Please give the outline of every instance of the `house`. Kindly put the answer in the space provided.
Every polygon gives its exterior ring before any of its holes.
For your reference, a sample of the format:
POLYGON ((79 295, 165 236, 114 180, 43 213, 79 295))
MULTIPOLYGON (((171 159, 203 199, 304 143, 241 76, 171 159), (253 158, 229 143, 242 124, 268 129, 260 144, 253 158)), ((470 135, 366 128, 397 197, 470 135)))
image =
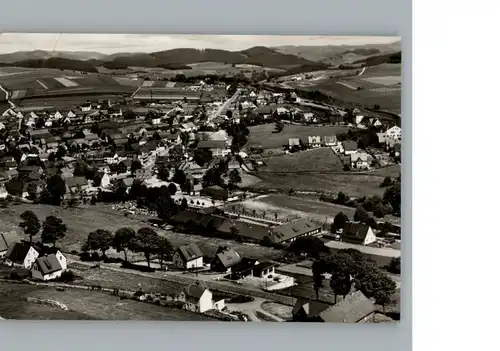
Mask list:
POLYGON ((302 116, 302 121, 307 123, 308 122, 317 122, 317 118, 315 117, 314 113, 310 112, 304 112, 302 116))
POLYGON ((179 247, 174 254, 172 258, 174 266, 178 268, 188 269, 199 268, 203 267, 203 254, 201 250, 195 243, 191 243, 191 244, 179 247))
POLYGON ((65 256, 58 250, 56 253, 41 257, 38 257, 35 261, 31 269, 31 273, 33 278, 45 281, 55 279, 61 276, 61 275, 67 268, 67 260, 65 256))
POLYGON ((332 135, 334 136, 324 136, 323 139, 323 144, 326 146, 335 146, 337 143, 337 139, 336 135, 332 135))
POLYGON ((26 269, 30 269, 35 261, 39 257, 39 252, 28 242, 23 241, 17 243, 10 247, 5 257, 5 261, 8 265, 12 266, 21 267, 26 269))
POLYGON ((321 147, 321 137, 319 136, 308 136, 307 139, 307 143, 308 147, 312 148, 316 148, 321 147))
POLYGON ((228 190, 216 185, 208 187, 207 187, 201 190, 200 195, 210 197, 217 200, 223 200, 223 201, 227 200, 229 196, 229 192, 228 190))
POLYGON ((226 142, 222 140, 201 140, 198 144, 197 148, 202 149, 208 149, 212 152, 212 156, 215 157, 224 157, 231 153, 230 149, 227 146, 226 142))
POLYGON ((299 103, 301 100, 295 92, 292 92, 291 96, 290 94, 290 99, 292 102, 299 103))
POLYGON ((344 154, 348 155, 353 153, 357 152, 357 144, 355 141, 351 140, 347 140, 342 142, 342 147, 344 154))
POLYGON ((286 243, 295 241, 297 238, 307 236, 315 235, 320 233, 322 229, 322 225, 313 222, 307 219, 303 219, 291 222, 274 227, 271 231, 271 240, 277 243, 286 243))
POLYGON ((9 250, 12 247, 17 243, 18 243, 22 242, 20 238, 14 230, 13 230, 9 232, 0 233, 0 259, 2 259, 6 257, 9 250))
POLYGON ((181 139, 180 134, 176 133, 175 134, 166 132, 160 132, 159 134, 161 138, 165 140, 170 143, 175 144, 179 144, 181 143, 181 139))
POLYGON ((342 234, 342 241, 354 244, 363 245, 368 245, 374 243, 377 239, 371 227, 368 225, 362 223, 358 223, 348 222, 344 227, 342 234))
POLYGON ((68 188, 68 192, 73 193, 77 193, 86 190, 88 187, 88 182, 86 178, 81 176, 76 176, 78 177, 72 177, 65 179, 67 190, 68 188))
POLYGON ((291 149, 295 146, 300 147, 300 138, 289 138, 288 145, 289 149, 291 149))
POLYGON ((135 172, 135 177, 136 179, 145 180, 151 178, 152 174, 150 169, 137 169, 135 172))
POLYGON ((231 272, 231 267, 237 264, 241 261, 241 257, 234 249, 226 247, 219 247, 211 263, 211 270, 217 272, 231 272))
POLYGON ((298 322, 319 322, 342 323, 369 323, 373 322, 376 309, 374 303, 367 298, 361 291, 357 291, 348 295, 340 302, 334 305, 314 300, 299 298, 296 303, 292 311, 293 321, 298 322))
POLYGON ((357 152, 349 155, 351 159, 351 167, 357 169, 367 169, 370 167, 369 163, 371 159, 370 155, 366 153, 362 152, 357 152))
POLYGON ((386 134, 384 133, 376 133, 377 135, 379 144, 385 144, 386 142, 386 134))
POLYGON ((188 285, 182 292, 178 298, 185 301, 184 305, 184 309, 194 312, 203 313, 210 310, 215 309, 221 311, 224 307, 224 299, 214 296, 210 290, 203 284, 197 281, 195 284, 188 285))
POLYGON ((197 129, 196 125, 192 122, 188 122, 181 125, 181 131, 186 132, 191 132, 196 130, 197 129))
POLYGON ((401 128, 397 126, 394 126, 390 128, 385 132, 386 138, 386 140, 399 141, 401 141, 402 133, 402 132, 401 128))
POLYGON ((369 122, 372 126, 377 127, 381 127, 382 125, 381 121, 377 118, 370 118, 369 122))

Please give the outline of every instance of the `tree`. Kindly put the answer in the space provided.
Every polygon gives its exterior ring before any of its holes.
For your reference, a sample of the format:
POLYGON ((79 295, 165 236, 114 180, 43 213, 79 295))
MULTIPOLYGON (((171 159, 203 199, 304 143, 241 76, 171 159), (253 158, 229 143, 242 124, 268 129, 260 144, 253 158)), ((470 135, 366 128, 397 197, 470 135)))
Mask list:
POLYGON ((383 181, 380 185, 380 187, 384 187, 391 186, 393 183, 392 179, 388 176, 386 176, 383 181))
POLYGON ((20 227, 24 229, 24 234, 29 235, 30 241, 31 244, 33 236, 37 235, 39 232, 41 228, 41 224, 37 216, 34 212, 30 211, 26 211, 21 214, 20 219, 21 217, 22 221, 19 225, 20 227))
POLYGON ((365 222, 371 218, 369 214, 362 206, 358 206, 354 214, 354 221, 365 222))
POLYGON ((203 185, 204 187, 208 187, 214 185, 222 186, 224 185, 224 181, 222 180, 220 170, 216 168, 210 168, 205 174, 203 177, 203 185))
POLYGON ((43 229, 41 238, 43 243, 52 244, 54 248, 57 240, 64 238, 67 230, 67 226, 63 222, 62 220, 54 216, 47 216, 43 224, 43 229))
POLYGON ((28 183, 27 191, 29 195, 29 199, 31 200, 35 200, 37 195, 37 191, 38 189, 36 184, 34 183, 30 183, 29 185, 28 183))
POLYGON ((177 169, 176 169, 173 176, 172 181, 180 185, 181 187, 186 183, 187 179, 186 175, 183 170, 177 169))
POLYGON ((136 159, 134 159, 131 164, 131 174, 135 174, 135 171, 142 168, 142 165, 140 161, 136 159))
POLYGON ((18 179, 14 178, 12 178, 6 183, 5 187, 8 193, 13 196, 21 196, 23 192, 24 185, 23 182, 18 179))
POLYGON ((339 212, 334 218, 334 220, 331 227, 331 230, 334 234, 338 229, 342 229, 346 226, 345 225, 349 220, 347 216, 343 212, 339 212))
POLYGON ((158 248, 157 252, 159 257, 160 265, 161 269, 163 269, 163 264, 164 260, 170 256, 173 250, 173 246, 172 245, 168 240, 167 238, 163 237, 158 237, 158 244, 157 242, 158 248))
POLYGON ((123 113, 123 118, 127 120, 134 120, 136 119, 136 115, 133 111, 129 110, 128 110, 123 113))
POLYGON ((177 190, 178 190, 176 185, 174 183, 170 183, 168 186, 168 191, 171 196, 174 196, 176 194, 177 190))
POLYGON ((93 251, 98 251, 99 249, 102 253, 102 256, 105 256, 105 252, 110 248, 113 242, 113 236, 111 232, 107 230, 99 229, 89 233, 87 238, 86 247, 93 251))
POLYGON ((232 169, 229 175, 229 183, 231 186, 235 186, 242 181, 242 179, 237 169, 232 169))
POLYGON ((46 188, 50 196, 50 198, 51 204, 56 205, 60 205, 62 198, 66 192, 66 187, 65 182, 59 175, 55 175, 51 177, 47 180, 47 183, 46 188))
POLYGON ((181 206, 179 207, 183 210, 186 210, 189 206, 186 198, 183 198, 181 202, 181 206))
POLYGON ((157 199, 156 203, 157 213, 159 218, 166 221, 166 220, 170 219, 173 215, 177 214, 179 210, 178 206, 171 197, 167 196, 161 196, 157 199))
POLYGON ((352 287, 352 283, 351 279, 355 276, 354 261, 353 257, 347 253, 339 252, 333 258, 331 262, 331 270, 332 274, 330 282, 330 286, 334 292, 335 298, 335 302, 336 304, 338 294, 344 297, 350 292, 352 287))
POLYGON ((396 258, 392 258, 388 266, 387 265, 387 270, 389 273, 396 274, 401 274, 401 258, 399 257, 394 257, 396 258))
POLYGON ((303 253, 309 256, 314 258, 318 258, 322 254, 331 252, 330 250, 324 243, 320 238, 312 236, 307 236, 305 237, 300 237, 296 240, 291 243, 287 250, 292 253, 298 255, 303 253))
POLYGON ((130 249, 135 252, 143 253, 147 262, 149 268, 151 255, 158 252, 158 248, 159 236, 154 230, 150 228, 146 227, 139 229, 135 237, 131 240, 130 245, 130 249))
POLYGON ((339 192, 336 199, 336 203, 339 204, 345 204, 349 200, 348 196, 343 193, 344 192, 339 192))
POLYGON ((323 276, 320 270, 316 267, 319 263, 318 261, 314 261, 313 264, 312 268, 313 274, 313 284, 316 295, 316 299, 319 300, 319 290, 323 285, 323 276))
POLYGON ((275 125, 275 132, 277 133, 281 133, 283 131, 284 127, 284 123, 279 120, 276 120, 275 125))
POLYGON ((212 161, 213 157, 211 150, 202 148, 204 149, 196 149, 193 156, 193 160, 200 166, 203 166, 207 164, 212 161))
POLYGON ((124 227, 117 230, 113 239, 112 247, 118 252, 124 251, 124 257, 125 261, 128 261, 127 255, 131 242, 136 235, 135 231, 131 228, 127 227, 124 227))
POLYGON ((400 215, 401 211, 401 184, 397 184, 393 186, 386 189, 383 196, 383 201, 390 204, 392 206, 393 210, 393 214, 398 215, 400 215))
POLYGON ((163 181, 168 181, 170 173, 166 167, 164 166, 160 166, 158 170, 158 178, 163 181))

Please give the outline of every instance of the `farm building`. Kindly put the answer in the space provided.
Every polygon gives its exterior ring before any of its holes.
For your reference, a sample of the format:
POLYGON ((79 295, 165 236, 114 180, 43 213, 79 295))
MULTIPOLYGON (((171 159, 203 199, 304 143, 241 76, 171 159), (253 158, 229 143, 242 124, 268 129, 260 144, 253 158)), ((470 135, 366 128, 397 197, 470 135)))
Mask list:
POLYGON ((350 294, 342 301, 334 305, 318 301, 313 301, 301 298, 298 299, 292 312, 293 316, 293 321, 298 322, 319 322, 342 323, 372 323, 376 310, 375 306, 360 290, 350 294))
POLYGON ((185 302, 183 307, 187 310, 194 312, 203 313, 210 310, 215 309, 221 311, 224 307, 224 299, 220 297, 213 295, 211 291, 203 284, 199 282, 195 282, 197 283, 189 285, 179 294, 178 299, 185 302))
POLYGON ((35 261, 39 257, 39 252, 28 242, 19 242, 10 247, 5 257, 5 262, 10 266, 21 267, 26 269, 30 269, 35 261))
POLYGON ((377 240, 372 228, 368 225, 360 223, 355 223, 349 222, 351 223, 346 223, 342 233, 342 241, 354 244, 363 245, 368 245, 373 243, 377 240))
POLYGON ((179 268, 188 269, 199 268, 203 267, 203 254, 200 248, 196 244, 192 243, 191 244, 179 247, 174 254, 172 258, 175 267, 179 268))
POLYGON ((300 220, 284 224, 273 228, 270 234, 273 241, 277 243, 287 243, 295 241, 297 238, 305 236, 316 235, 320 233, 322 229, 322 225, 317 224, 306 219, 300 220))
POLYGON ((55 254, 51 254, 46 256, 37 258, 31 270, 31 273, 33 278, 46 281, 58 278, 67 268, 67 260, 65 256, 58 250, 55 254))
POLYGON ((219 247, 211 263, 211 270, 217 272, 231 272, 231 267, 237 264, 241 261, 241 257, 234 249, 226 247, 219 247))

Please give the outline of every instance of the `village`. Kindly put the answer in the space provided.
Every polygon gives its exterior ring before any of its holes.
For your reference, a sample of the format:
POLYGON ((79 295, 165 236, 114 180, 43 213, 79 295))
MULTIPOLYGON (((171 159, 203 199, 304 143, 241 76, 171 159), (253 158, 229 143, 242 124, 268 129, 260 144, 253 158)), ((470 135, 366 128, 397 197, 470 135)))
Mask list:
MULTIPOLYGON (((194 315, 188 318, 248 321, 392 322, 399 319, 401 217, 401 133, 400 116, 360 104, 349 107, 314 98, 309 92, 275 84, 253 84, 235 79, 231 82, 204 77, 161 81, 167 88, 158 88, 153 74, 130 95, 90 99, 82 103, 67 102, 58 106, 18 106, 12 98, 0 117, 0 248, 1 284, 34 285, 42 290, 57 288, 59 308, 67 309, 74 302, 65 292, 75 289, 158 305, 165 309, 194 315)), ((41 303, 54 304, 53 299, 31 298, 41 303)))

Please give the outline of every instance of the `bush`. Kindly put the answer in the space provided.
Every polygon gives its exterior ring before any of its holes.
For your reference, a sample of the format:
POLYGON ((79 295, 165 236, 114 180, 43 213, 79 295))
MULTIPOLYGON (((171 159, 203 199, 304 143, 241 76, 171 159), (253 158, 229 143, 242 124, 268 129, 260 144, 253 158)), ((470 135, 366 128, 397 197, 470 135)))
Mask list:
POLYGON ((387 271, 390 273, 395 274, 400 274, 401 272, 401 261, 400 257, 396 257, 398 258, 393 258, 387 267, 387 271))
POLYGON ((77 279, 78 277, 78 276, 74 274, 71 270, 67 270, 63 272, 60 277, 56 279, 56 281, 65 282, 71 282, 77 279))
POLYGON ((122 263, 123 261, 123 259, 118 257, 109 257, 105 256, 103 260, 104 263, 122 263))
POLYGON ((254 300, 254 298, 250 296, 242 295, 238 295, 227 300, 228 303, 244 303, 253 302, 254 300))
POLYGON ((73 255, 79 255, 79 252, 76 250, 72 250, 69 252, 73 255))
POLYGON ((138 265, 128 262, 123 261, 121 266, 122 268, 131 269, 143 272, 149 272, 149 273, 157 271, 153 268, 152 268, 145 266, 138 265))

